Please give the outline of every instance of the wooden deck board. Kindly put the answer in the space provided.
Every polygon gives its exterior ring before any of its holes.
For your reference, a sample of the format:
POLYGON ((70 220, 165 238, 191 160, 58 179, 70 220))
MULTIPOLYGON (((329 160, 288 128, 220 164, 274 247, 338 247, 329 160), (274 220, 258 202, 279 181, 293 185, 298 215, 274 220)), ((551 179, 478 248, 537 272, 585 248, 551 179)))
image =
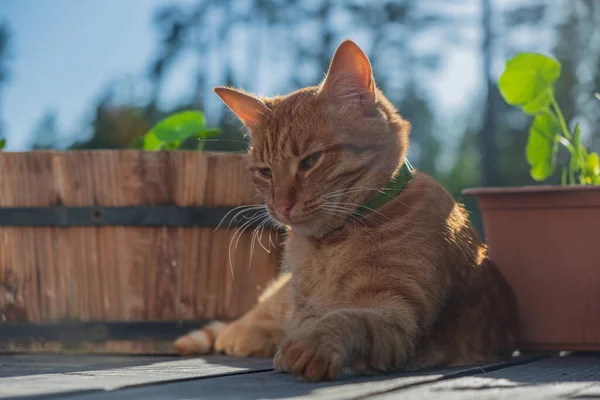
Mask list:
POLYGON ((445 400, 460 399, 479 399, 483 398, 506 399, 525 399, 560 398, 567 399, 600 398, 600 355, 587 355, 583 356, 573 355, 566 357, 553 357, 526 364, 511 367, 491 372, 444 381, 433 384, 385 394, 372 397, 373 400, 385 400, 400 397, 404 399, 440 398, 445 400))
POLYGON ((199 358, 186 359, 167 357, 115 357, 31 355, 32 356, 0 356, 0 398, 4 399, 19 396, 34 396, 83 391, 109 391, 135 385, 156 384, 162 382, 248 372, 271 370, 272 361, 262 359, 240 359, 221 356, 216 356, 203 359, 199 358))
POLYGON ((434 398, 439 399, 504 398, 516 399, 557 398, 585 399, 600 397, 600 354, 595 355, 545 356, 520 357, 504 363, 392 374, 375 377, 347 377, 335 382, 311 383, 302 382, 289 375, 273 372, 270 360, 240 359, 221 356, 185 359, 169 357, 83 356, 52 356, 48 355, 0 356, 0 398, 31 399, 44 400, 64 398, 78 400, 229 399, 344 399, 434 398))
MULTIPOLYGON (((34 374, 29 372, 25 375, 0 378, 0 397, 23 396, 33 396, 37 399, 63 398, 68 391, 70 399, 90 400, 95 399, 204 399, 283 398, 287 397, 337 399, 362 398, 370 395, 412 386, 433 383, 441 379, 450 379, 529 361, 523 357, 508 363, 394 374, 376 377, 347 377, 339 381, 314 384, 300 381, 286 374, 272 372, 270 360, 250 360, 221 357, 210 357, 203 359, 190 359, 162 360, 153 362, 153 358, 132 358, 123 360, 124 365, 117 368, 118 358, 99 360, 95 369, 90 357, 86 360, 74 359, 60 363, 45 361, 47 366, 45 372, 34 374)), ((23 366, 14 362, 22 370, 23 366)))

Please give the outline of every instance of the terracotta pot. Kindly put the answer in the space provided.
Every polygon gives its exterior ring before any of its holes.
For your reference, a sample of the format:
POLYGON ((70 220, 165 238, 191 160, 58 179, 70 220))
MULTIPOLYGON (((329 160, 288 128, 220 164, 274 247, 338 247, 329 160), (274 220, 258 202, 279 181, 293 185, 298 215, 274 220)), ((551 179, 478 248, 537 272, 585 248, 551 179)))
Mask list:
POLYGON ((600 186, 586 187, 529 186, 525 187, 467 189, 462 194, 476 197, 482 213, 484 228, 490 256, 512 286, 518 299, 521 325, 520 350, 600 350, 600 186))

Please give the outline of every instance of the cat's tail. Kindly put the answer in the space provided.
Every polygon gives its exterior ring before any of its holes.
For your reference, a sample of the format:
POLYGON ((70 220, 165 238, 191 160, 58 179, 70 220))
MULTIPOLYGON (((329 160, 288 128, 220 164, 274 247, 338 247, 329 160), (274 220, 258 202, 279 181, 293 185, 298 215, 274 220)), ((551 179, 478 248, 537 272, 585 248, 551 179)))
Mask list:
POLYGON ((180 337, 173 343, 176 350, 180 355, 185 356, 207 354, 213 353, 215 350, 215 341, 228 325, 226 322, 215 321, 200 329, 192 331, 185 335, 180 337))

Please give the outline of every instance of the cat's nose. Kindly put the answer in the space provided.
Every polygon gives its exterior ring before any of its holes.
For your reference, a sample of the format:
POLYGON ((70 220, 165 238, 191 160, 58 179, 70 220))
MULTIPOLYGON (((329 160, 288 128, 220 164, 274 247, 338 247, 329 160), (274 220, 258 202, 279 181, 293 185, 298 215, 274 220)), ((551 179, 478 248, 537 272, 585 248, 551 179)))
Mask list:
POLYGON ((289 199, 284 199, 275 203, 275 208, 279 214, 283 215, 286 218, 290 216, 291 209, 292 209, 295 203, 293 200, 289 199))

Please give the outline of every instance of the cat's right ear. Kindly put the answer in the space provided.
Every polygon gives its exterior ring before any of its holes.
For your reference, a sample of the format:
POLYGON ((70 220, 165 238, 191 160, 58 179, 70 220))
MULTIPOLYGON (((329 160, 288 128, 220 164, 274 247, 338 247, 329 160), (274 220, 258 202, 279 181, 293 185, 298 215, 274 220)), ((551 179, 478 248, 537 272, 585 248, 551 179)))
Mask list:
POLYGON ((321 85, 320 92, 331 99, 339 101, 352 102, 359 102, 366 106, 374 106, 376 99, 375 85, 370 62, 365 53, 352 40, 345 40, 339 46, 334 55, 325 79, 321 85))
POLYGON ((268 107, 259 99, 251 95, 235 89, 224 87, 215 87, 213 90, 232 111, 233 111, 243 124, 251 130, 256 129, 259 125, 264 115, 269 112, 268 107))

